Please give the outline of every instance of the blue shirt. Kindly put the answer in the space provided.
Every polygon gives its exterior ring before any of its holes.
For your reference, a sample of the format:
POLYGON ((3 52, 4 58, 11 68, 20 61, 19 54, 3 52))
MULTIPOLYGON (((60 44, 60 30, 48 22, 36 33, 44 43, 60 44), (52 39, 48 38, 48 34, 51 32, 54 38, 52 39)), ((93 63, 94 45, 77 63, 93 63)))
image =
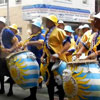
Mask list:
MULTIPOLYGON (((34 53, 36 57, 39 64, 40 66, 40 59, 43 53, 43 49, 40 49, 40 50, 35 46, 29 45, 28 47, 28 51, 29 50, 34 53)), ((43 40, 43 42, 45 38, 43 36, 41 32, 40 34, 39 34, 31 39, 30 41, 34 41, 43 40)))
POLYGON ((9 49, 13 46, 12 41, 13 37, 15 36, 13 32, 9 29, 4 29, 2 35, 2 42, 4 46, 4 47, 9 49))
POLYGON ((71 42, 71 37, 70 36, 66 36, 65 40, 63 41, 63 45, 64 45, 68 42, 72 43, 71 42))
POLYGON ((21 39, 21 36, 17 34, 18 35, 15 35, 20 43, 21 39))
POLYGON ((75 35, 74 37, 75 43, 77 41, 78 37, 78 35, 75 35))

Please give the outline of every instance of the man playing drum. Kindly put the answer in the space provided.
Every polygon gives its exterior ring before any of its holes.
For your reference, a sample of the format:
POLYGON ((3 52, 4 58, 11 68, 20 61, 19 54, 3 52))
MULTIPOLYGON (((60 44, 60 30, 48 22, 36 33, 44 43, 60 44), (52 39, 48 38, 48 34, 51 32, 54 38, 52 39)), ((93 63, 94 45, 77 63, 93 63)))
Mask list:
MULTIPOLYGON (((0 18, 0 52, 1 50, 0 55, 0 65, 1 73, 0 71, 1 83, 1 88, 0 93, 3 94, 5 92, 4 87, 4 75, 6 75, 10 76, 9 72, 7 68, 6 61, 5 59, 7 55, 14 51, 15 51, 17 43, 18 43, 18 40, 14 34, 10 29, 6 28, 6 22, 5 18, 1 17, 0 18)), ((12 94, 7 94, 10 95, 12 94)))
MULTIPOLYGON (((43 50, 44 52, 42 57, 41 58, 42 63, 46 63, 44 66, 41 66, 42 69, 42 67, 47 69, 46 70, 48 73, 48 77, 50 77, 46 79, 48 79, 47 85, 46 83, 48 89, 49 99, 50 100, 54 100, 54 87, 57 86, 59 92, 58 96, 59 94, 59 100, 64 100, 64 92, 62 84, 57 85, 59 84, 55 82, 54 75, 53 71, 51 70, 53 65, 54 65, 55 61, 55 59, 52 55, 59 52, 63 47, 63 44, 62 43, 65 38, 65 34, 66 35, 64 31, 56 27, 58 20, 58 19, 55 15, 51 15, 47 17, 43 17, 42 21, 43 20, 44 27, 45 25, 47 29, 48 27, 48 31, 45 36, 44 46, 44 50, 43 50), (46 61, 44 62, 44 58, 46 58, 46 61)), ((66 61, 66 57, 65 55, 61 55, 59 58, 64 60, 65 61, 66 61)))
MULTIPOLYGON (((42 55, 43 51, 42 48, 44 40, 44 36, 43 38, 42 33, 41 25, 40 21, 37 21, 37 20, 32 23, 31 31, 33 32, 30 34, 34 36, 30 39, 30 41, 26 43, 26 45, 28 48, 28 50, 34 53, 36 57, 36 59, 40 67, 41 62, 40 59, 42 55)), ((37 86, 34 87, 30 89, 30 93, 31 93, 29 97, 28 97, 23 100, 37 100, 36 95, 37 90, 37 86)))
POLYGON ((80 50, 76 51, 76 56, 79 58, 83 52, 84 52, 86 56, 91 53, 91 50, 92 44, 91 44, 94 36, 98 33, 98 29, 94 26, 94 23, 93 18, 90 19, 91 23, 91 29, 89 30, 85 33, 84 34, 82 37, 81 42, 80 41, 81 45, 81 46, 80 50))
POLYGON ((71 26, 67 25, 68 26, 65 26, 64 30, 66 34, 66 37, 63 42, 64 47, 63 48, 58 54, 59 54, 59 56, 64 53, 66 54, 67 63, 68 62, 72 61, 72 54, 75 50, 75 46, 76 46, 75 42, 72 36, 72 33, 75 31, 73 31, 71 26))
POLYGON ((100 61, 100 13, 98 13, 98 14, 93 16, 94 18, 94 28, 95 26, 98 30, 98 32, 93 38, 93 43, 94 45, 92 47, 92 51, 94 51, 94 53, 93 53, 86 58, 88 59, 97 57, 98 61, 100 61))

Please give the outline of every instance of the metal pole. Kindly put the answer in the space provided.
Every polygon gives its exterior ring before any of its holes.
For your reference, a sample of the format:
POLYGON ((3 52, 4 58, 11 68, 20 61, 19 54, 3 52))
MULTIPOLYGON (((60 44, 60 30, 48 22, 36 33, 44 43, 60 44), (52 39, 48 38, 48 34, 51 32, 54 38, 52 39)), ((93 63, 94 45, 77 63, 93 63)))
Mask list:
POLYGON ((7 24, 9 27, 9 0, 7 0, 7 24))

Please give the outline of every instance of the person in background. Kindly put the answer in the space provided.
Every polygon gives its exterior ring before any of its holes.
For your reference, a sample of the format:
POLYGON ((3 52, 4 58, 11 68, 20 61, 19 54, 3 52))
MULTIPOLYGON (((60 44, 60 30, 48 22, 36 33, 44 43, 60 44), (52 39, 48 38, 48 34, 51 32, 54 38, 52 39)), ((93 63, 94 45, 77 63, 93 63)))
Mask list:
MULTIPOLYGON (((44 64, 43 69, 45 68, 46 70, 43 72, 47 72, 48 69, 48 75, 46 76, 48 81, 47 82, 46 84, 47 86, 49 96, 49 100, 54 100, 54 87, 57 86, 59 92, 58 96, 59 94, 59 100, 64 100, 64 92, 62 84, 56 83, 54 78, 54 74, 52 70, 51 71, 53 64, 54 66, 55 61, 53 55, 53 54, 57 53, 62 49, 63 45, 62 43, 65 38, 65 34, 66 35, 64 31, 61 29, 56 27, 58 23, 56 22, 58 22, 58 18, 54 15, 51 15, 47 17, 43 17, 42 20, 44 25, 45 23, 44 27, 45 25, 47 29, 48 27, 48 32, 46 33, 44 43, 43 54, 41 58, 41 62, 44 63, 45 63, 47 64, 44 64), (44 62, 44 59, 46 59, 46 62, 44 62), (49 75, 51 76, 48 76, 49 75)), ((66 60, 65 55, 62 55, 58 58, 65 60, 66 60)), ((42 65, 41 68, 42 70, 42 65)))
POLYGON ((82 46, 82 41, 84 41, 83 35, 84 37, 84 35, 90 28, 88 24, 84 24, 84 25, 79 26, 79 36, 76 42, 76 52, 75 50, 74 55, 76 55, 78 51, 79 51, 82 46))
POLYGON ((93 37, 98 33, 98 29, 94 27, 94 19, 92 18, 90 19, 91 23, 91 29, 85 32, 83 36, 82 35, 81 44, 82 44, 81 47, 76 56, 79 58, 82 54, 83 53, 85 53, 86 56, 90 54, 92 51, 91 50, 93 46, 93 40, 94 42, 93 37))
POLYGON ((77 39, 75 39, 76 41, 76 45, 78 45, 80 41, 83 34, 82 27, 83 29, 83 25, 81 25, 75 30, 78 36, 77 35, 77 39))
POLYGON ((61 20, 58 21, 58 26, 57 27, 61 29, 64 29, 64 25, 65 26, 63 21, 61 20))
MULTIPOLYGON (((78 42, 78 41, 81 36, 80 32, 81 33, 80 31, 82 26, 81 24, 79 27, 75 29, 75 33, 74 38, 75 42, 78 42)), ((77 44, 78 43, 76 43, 76 44, 77 44)))
POLYGON ((12 30, 13 31, 15 35, 18 39, 19 42, 22 40, 20 35, 18 33, 18 28, 16 24, 11 24, 13 25, 9 26, 10 30, 12 30))
POLYGON ((68 26, 65 26, 64 30, 66 34, 66 37, 64 41, 63 42, 63 46, 64 46, 60 52, 58 54, 60 55, 64 53, 66 54, 67 62, 72 61, 72 54, 75 50, 76 43, 75 42, 72 36, 72 33, 75 31, 73 31, 71 26, 67 25, 68 26))
POLYGON ((100 65, 100 37, 99 39, 100 35, 100 11, 99 13, 93 16, 94 20, 93 23, 95 28, 99 29, 98 30, 97 34, 95 35, 94 36, 92 41, 93 41, 92 51, 95 51, 93 52, 85 59, 90 59, 97 58, 97 59, 99 62, 100 65))

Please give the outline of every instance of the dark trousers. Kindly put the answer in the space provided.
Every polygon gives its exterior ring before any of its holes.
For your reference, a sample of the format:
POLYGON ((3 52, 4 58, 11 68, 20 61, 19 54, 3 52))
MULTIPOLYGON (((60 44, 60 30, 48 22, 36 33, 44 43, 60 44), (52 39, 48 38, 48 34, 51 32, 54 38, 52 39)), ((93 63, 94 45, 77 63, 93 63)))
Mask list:
POLYGON ((55 81, 53 71, 52 73, 51 69, 54 63, 50 63, 48 67, 48 68, 50 75, 49 84, 47 85, 49 97, 49 100, 54 100, 54 87, 57 86, 58 90, 58 94, 59 92, 58 96, 59 94, 59 100, 64 100, 64 94, 65 96, 64 92, 63 87, 62 85, 58 85, 55 81))
POLYGON ((36 87, 30 88, 30 100, 37 100, 36 95, 37 89, 37 85, 36 87))
MULTIPOLYGON (((14 82, 11 77, 8 69, 7 66, 6 60, 4 58, 0 58, 0 78, 1 86, 1 90, 4 90, 4 76, 9 76, 10 77, 9 82, 11 85, 15 84, 14 83, 14 82)), ((11 87, 10 89, 12 90, 12 86, 11 87)))

